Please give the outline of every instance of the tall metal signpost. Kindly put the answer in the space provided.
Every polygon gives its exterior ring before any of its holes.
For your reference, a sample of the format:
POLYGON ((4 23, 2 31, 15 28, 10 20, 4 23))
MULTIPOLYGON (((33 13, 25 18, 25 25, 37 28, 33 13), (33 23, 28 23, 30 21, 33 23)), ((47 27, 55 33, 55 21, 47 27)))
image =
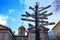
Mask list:
POLYGON ((50 23, 48 21, 44 21, 44 19, 49 19, 47 17, 53 14, 53 13, 46 14, 47 11, 45 11, 41 13, 38 13, 50 7, 52 5, 46 6, 48 7, 43 7, 39 8, 39 6, 37 2, 36 3, 35 8, 30 7, 28 8, 34 11, 34 12, 35 13, 31 14, 27 12, 24 12, 27 14, 22 14, 22 16, 27 17, 31 17, 35 19, 35 20, 30 19, 26 18, 21 18, 21 20, 28 21, 35 22, 35 26, 36 30, 35 29, 36 33, 36 40, 41 40, 40 37, 40 31, 39 33, 40 27, 48 25, 51 25, 56 24, 54 22, 50 23), (40 10, 39 11, 39 9, 40 9, 40 10))

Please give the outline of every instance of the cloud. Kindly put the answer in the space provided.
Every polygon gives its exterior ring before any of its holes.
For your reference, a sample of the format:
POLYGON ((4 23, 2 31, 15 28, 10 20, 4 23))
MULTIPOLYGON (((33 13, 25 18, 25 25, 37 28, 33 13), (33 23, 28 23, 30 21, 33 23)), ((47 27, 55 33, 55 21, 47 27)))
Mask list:
POLYGON ((10 13, 10 14, 16 11, 13 9, 11 9, 7 11, 10 13))
POLYGON ((0 19, 8 19, 8 16, 4 16, 0 15, 0 19))
POLYGON ((9 16, 4 16, 0 15, 0 24, 4 25, 8 25, 7 21, 8 17, 9 16))

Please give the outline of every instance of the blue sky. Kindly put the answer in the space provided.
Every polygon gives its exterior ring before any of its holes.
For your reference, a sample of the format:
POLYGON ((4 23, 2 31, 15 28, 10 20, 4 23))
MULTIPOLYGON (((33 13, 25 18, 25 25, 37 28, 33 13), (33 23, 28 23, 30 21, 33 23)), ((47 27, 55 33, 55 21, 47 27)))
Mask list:
POLYGON ((25 9, 25 5, 20 3, 20 1, 18 0, 0 0, 0 16, 3 18, 0 18, 4 21, 4 25, 8 26, 9 27, 13 30, 15 30, 20 26, 21 22, 20 17, 21 19, 21 14, 23 13, 25 9), (5 18, 4 19, 4 17, 5 17, 5 18))
MULTIPOLYGON (((39 2, 39 6, 41 7, 44 6, 42 7, 49 5, 53 5, 51 7, 47 9, 49 11, 46 13, 53 12, 54 14, 52 16, 48 17, 50 19, 48 21, 52 22, 56 22, 56 23, 60 20, 59 17, 60 17, 58 13, 57 15, 54 11, 55 11, 55 7, 53 2, 55 1, 53 0, 0 0, 0 24, 6 25, 7 26, 13 30, 13 31, 17 31, 20 26, 22 25, 22 21, 21 20, 22 16, 20 15, 25 14, 25 11, 29 11, 27 12, 32 13, 34 11, 29 10, 29 6, 35 7, 34 6, 36 2, 39 2)), ((28 28, 28 23, 31 23, 29 22, 25 21, 27 22, 24 21, 23 26, 24 24, 25 28, 28 28)), ((51 28, 53 27, 48 27, 48 26, 46 27, 51 28)), ((32 22, 32 24, 33 24, 33 23, 32 22)))

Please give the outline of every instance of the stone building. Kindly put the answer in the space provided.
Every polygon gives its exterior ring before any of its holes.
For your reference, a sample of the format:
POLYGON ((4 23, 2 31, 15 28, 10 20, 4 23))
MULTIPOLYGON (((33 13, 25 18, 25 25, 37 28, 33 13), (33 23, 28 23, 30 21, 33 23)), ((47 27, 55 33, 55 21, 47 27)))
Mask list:
POLYGON ((60 20, 54 27, 52 30, 53 30, 54 34, 54 39, 56 40, 60 40, 60 20))
POLYGON ((18 40, 27 40, 27 36, 25 34, 26 31, 24 30, 26 30, 24 26, 23 25, 19 27, 18 30, 18 35, 15 35, 15 39, 18 40))
MULTIPOLYGON (((29 27, 27 31, 26 30, 24 26, 20 26, 18 29, 18 35, 14 35, 14 34, 11 30, 11 29, 5 26, 1 25, 0 26, 0 40, 35 40, 35 27, 29 27), (24 34, 27 32, 27 35, 24 34)), ((40 27, 40 32, 39 30, 40 34, 40 39, 43 40, 49 40, 48 33, 48 31, 49 29, 45 27, 40 27), (43 29, 44 29, 44 30, 43 31, 43 29)))

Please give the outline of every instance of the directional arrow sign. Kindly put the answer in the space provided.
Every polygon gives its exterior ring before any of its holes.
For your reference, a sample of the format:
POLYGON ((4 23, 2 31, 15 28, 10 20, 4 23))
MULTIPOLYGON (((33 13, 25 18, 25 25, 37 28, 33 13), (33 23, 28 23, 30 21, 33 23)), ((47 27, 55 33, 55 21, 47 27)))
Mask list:
MULTIPOLYGON (((52 15, 52 13, 46 14, 42 14, 48 11, 46 11, 41 14, 38 14, 38 19, 49 19, 45 17, 48 17, 46 16, 52 15)), ((21 16, 31 17, 35 18, 35 15, 33 14, 29 14, 28 12, 24 12, 27 14, 25 16, 24 14, 21 16)))
MULTIPOLYGON (((41 13, 38 13, 38 16, 40 16, 47 12, 48 11, 45 11, 41 13)), ((34 12, 33 14, 35 14, 34 12)))
POLYGON ((50 4, 49 6, 45 7, 38 11, 39 12, 40 12, 52 6, 50 4))
MULTIPOLYGON (((28 21, 35 22, 35 20, 28 19, 22 18, 21 19, 21 20, 28 21)), ((48 23, 48 21, 37 21, 40 23, 48 23)))
MULTIPOLYGON (((23 15, 25 14, 21 15, 27 17, 31 17, 35 18, 35 14, 34 16, 33 14, 29 16, 30 15, 23 15)), ((49 18, 43 17, 38 17, 38 19, 47 19, 49 18)))
POLYGON ((29 5, 29 9, 33 9, 32 10, 35 11, 34 8, 33 8, 30 6, 29 5))
POLYGON ((22 14, 21 16, 29 17, 29 15, 22 14))
POLYGON ((36 16, 32 14, 27 13, 29 12, 24 12, 26 13, 24 16, 24 14, 21 16, 32 17, 34 18, 36 16))
POLYGON ((54 13, 50 13, 48 14, 38 14, 38 16, 41 16, 42 18, 42 16, 46 17, 52 15, 54 13))
POLYGON ((55 23, 53 21, 52 23, 40 24, 40 26, 44 25, 45 26, 50 25, 54 25, 55 23))
POLYGON ((20 16, 27 16, 29 15, 23 14, 20 16))
POLYGON ((29 26, 34 27, 35 27, 35 26, 29 23, 29 26))
POLYGON ((31 15, 27 12, 24 12, 28 15, 31 15))
POLYGON ((55 23, 56 22, 52 22, 51 24, 50 22, 50 25, 54 25, 55 23))
POLYGON ((54 13, 50 13, 45 16, 49 16, 53 14, 54 13))
POLYGON ((48 21, 41 20, 40 22, 43 23, 48 23, 48 21))
POLYGON ((47 12, 48 11, 45 11, 41 13, 39 14, 43 14, 47 12))
POLYGON ((25 12, 27 15, 34 18, 36 16, 32 14, 30 14, 27 12, 25 12))
POLYGON ((22 18, 21 19, 21 20, 28 21, 35 22, 35 20, 28 19, 22 18))
POLYGON ((38 17, 38 19, 47 19, 49 18, 43 17, 38 17))

